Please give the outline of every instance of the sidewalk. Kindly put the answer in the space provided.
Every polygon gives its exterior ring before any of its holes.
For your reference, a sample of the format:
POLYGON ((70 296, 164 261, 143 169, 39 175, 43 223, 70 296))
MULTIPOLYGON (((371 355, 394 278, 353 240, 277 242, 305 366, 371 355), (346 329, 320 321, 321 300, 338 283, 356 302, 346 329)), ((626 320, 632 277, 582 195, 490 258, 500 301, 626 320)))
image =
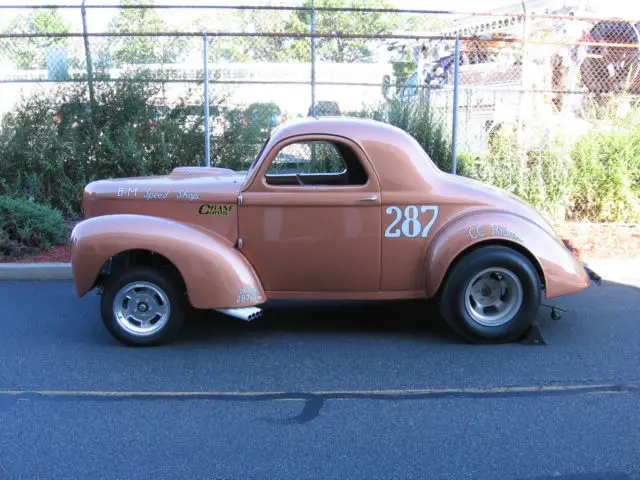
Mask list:
MULTIPOLYGON (((72 272, 70 263, 0 263, 0 281, 18 280, 37 281, 68 280, 72 280, 72 272)), ((586 261, 587 265, 605 280, 623 284, 635 286, 640 288, 640 259, 603 259, 586 261)))
POLYGON ((635 286, 640 288, 640 259, 604 259, 602 260, 594 260, 586 261, 588 266, 605 280, 623 284, 635 286))

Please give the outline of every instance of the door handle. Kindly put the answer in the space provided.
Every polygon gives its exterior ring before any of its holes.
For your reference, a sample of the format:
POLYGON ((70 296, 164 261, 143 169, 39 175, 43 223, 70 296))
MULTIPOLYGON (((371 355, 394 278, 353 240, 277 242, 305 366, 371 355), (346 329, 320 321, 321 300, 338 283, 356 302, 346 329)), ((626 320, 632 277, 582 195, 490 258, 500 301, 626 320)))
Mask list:
POLYGON ((360 198, 360 201, 373 201, 377 200, 378 196, 375 194, 372 195, 368 197, 360 198))

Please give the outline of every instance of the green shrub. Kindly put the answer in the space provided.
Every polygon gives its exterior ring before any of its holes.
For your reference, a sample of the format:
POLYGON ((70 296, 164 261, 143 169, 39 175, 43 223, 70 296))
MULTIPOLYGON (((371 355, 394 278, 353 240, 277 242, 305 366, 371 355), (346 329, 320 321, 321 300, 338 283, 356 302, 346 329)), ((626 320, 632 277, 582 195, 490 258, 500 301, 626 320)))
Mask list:
POLYGON ((515 129, 504 126, 493 135, 486 154, 477 160, 470 170, 469 175, 484 183, 490 184, 514 194, 534 207, 547 217, 561 220, 565 214, 565 210, 571 191, 570 159, 568 146, 563 143, 560 137, 545 138, 536 144, 523 148, 521 139, 531 132, 523 131, 519 138, 515 129))
POLYGON ((573 150, 572 183, 573 191, 572 202, 567 215, 571 219, 583 219, 596 222, 608 222, 612 221, 635 222, 640 221, 640 115, 635 111, 615 122, 598 125, 577 141, 573 150))
MULTIPOLYGON (((176 113, 202 104, 201 92, 187 92, 177 104, 161 111, 156 105, 162 88, 159 84, 144 82, 144 72, 141 77, 127 81, 95 83, 95 104, 90 108, 87 87, 83 84, 64 85, 48 93, 42 93, 26 98, 4 117, 0 137, 0 195, 31 199, 59 210, 68 218, 80 218, 83 187, 89 182, 97 179, 164 174, 181 165, 204 165, 204 113, 181 115, 176 113)), ((221 136, 213 137, 211 143, 211 165, 235 168, 247 165, 255 156, 265 138, 265 133, 244 124, 242 111, 221 111, 216 104, 220 99, 212 99, 211 115, 224 115, 229 126, 221 136)))
POLYGON ((18 258, 27 254, 32 254, 66 242, 69 232, 62 215, 59 211, 35 203, 29 200, 17 199, 6 196, 0 196, 0 257, 13 258, 18 258))

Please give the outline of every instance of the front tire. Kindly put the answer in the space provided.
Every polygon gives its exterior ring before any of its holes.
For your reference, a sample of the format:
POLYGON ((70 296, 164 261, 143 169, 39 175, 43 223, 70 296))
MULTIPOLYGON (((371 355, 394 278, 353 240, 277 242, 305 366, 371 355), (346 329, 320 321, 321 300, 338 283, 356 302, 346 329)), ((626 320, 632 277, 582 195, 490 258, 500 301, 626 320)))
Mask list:
POLYGON ((471 343, 503 343, 515 341, 523 335, 537 315, 542 297, 541 281, 535 268, 525 256, 510 248, 501 246, 487 246, 469 253, 456 263, 447 276, 440 298, 440 313, 455 332, 471 343))
POLYGON ((101 314, 104 325, 114 338, 125 345, 136 346, 148 346, 164 344, 173 341, 179 332, 186 316, 187 307, 184 295, 172 276, 164 274, 153 268, 137 266, 117 276, 113 275, 105 283, 101 303, 101 314))

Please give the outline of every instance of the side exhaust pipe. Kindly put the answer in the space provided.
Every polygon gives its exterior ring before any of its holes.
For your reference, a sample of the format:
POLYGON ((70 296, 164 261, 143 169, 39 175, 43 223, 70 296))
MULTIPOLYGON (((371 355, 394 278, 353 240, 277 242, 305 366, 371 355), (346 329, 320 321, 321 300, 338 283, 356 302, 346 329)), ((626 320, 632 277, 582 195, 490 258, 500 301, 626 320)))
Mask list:
POLYGON ((263 312, 262 309, 255 307, 240 307, 238 308, 225 308, 215 309, 215 311, 237 318, 246 321, 251 321, 261 316, 263 312))

